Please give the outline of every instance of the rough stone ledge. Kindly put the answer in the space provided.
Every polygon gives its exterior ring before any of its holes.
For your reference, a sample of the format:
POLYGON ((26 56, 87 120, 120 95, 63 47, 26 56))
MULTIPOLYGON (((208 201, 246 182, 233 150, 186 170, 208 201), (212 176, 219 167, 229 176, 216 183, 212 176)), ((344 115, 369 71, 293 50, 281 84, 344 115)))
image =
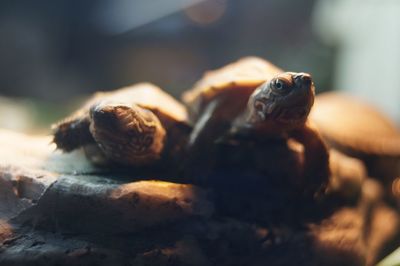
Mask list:
POLYGON ((221 216, 214 207, 212 192, 195 186, 155 180, 141 180, 137 177, 122 176, 91 166, 79 151, 71 154, 54 153, 49 137, 34 137, 0 130, 0 244, 0 265, 294 265, 372 265, 384 252, 388 242, 394 243, 400 227, 398 213, 381 201, 376 191, 376 185, 367 182, 363 187, 362 196, 357 204, 336 206, 322 218, 298 227, 262 224, 241 219, 239 214, 234 217, 221 216))

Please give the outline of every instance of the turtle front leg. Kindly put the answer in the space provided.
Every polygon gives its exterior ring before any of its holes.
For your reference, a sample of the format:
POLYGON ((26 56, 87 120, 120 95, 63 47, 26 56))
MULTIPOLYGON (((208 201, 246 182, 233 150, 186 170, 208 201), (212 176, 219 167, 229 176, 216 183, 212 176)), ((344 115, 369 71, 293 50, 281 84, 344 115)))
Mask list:
POLYGON ((184 174, 190 181, 200 183, 202 184, 207 183, 210 175, 215 166, 217 158, 216 152, 217 150, 216 143, 225 131, 229 129, 230 124, 224 115, 229 115, 224 110, 223 106, 217 100, 208 105, 203 114, 196 123, 189 137, 187 148, 187 156, 184 165, 184 174))
POLYGON ((152 164, 159 160, 164 149, 164 145, 166 136, 166 131, 157 116, 152 112, 137 105, 130 105, 106 102, 99 102, 91 107, 90 112, 90 116, 91 122, 90 127, 90 131, 98 145, 108 159, 117 163, 130 166, 142 166, 152 164))
POLYGON ((94 143, 94 140, 89 130, 90 123, 88 115, 82 112, 78 112, 73 115, 58 123, 52 126, 53 134, 53 141, 56 145, 58 149, 68 152, 88 144, 94 143))
POLYGON ((290 132, 290 136, 301 143, 304 147, 303 176, 301 182, 304 189, 304 193, 310 195, 315 196, 315 194, 324 191, 328 183, 330 175, 329 158, 329 154, 328 150, 317 130, 314 128, 307 122, 303 127, 294 130, 290 132))

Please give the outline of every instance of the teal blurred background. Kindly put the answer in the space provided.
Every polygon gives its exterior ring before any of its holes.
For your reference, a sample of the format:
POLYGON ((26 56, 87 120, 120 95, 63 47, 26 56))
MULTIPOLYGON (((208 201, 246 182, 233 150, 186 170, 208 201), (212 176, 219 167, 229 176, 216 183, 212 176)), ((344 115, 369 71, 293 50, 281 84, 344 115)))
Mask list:
MULTIPOLYGON (((388 100, 394 103, 400 99, 398 83, 377 83, 366 70, 358 76, 358 64, 343 63, 343 54, 349 54, 348 48, 358 51, 357 45, 364 47, 367 40, 376 39, 375 43, 386 43, 385 36, 393 36, 392 31, 380 32, 382 26, 389 26, 400 34, 400 23, 394 24, 392 19, 373 28, 376 32, 362 35, 363 30, 367 31, 380 20, 390 17, 384 8, 378 12, 385 15, 379 16, 369 11, 377 1, 279 0, 123 0, 116 1, 102 0, 61 0, 17 1, 0 1, 0 95, 7 97, 0 100, 0 126, 23 131, 46 132, 49 125, 75 108, 84 97, 97 90, 110 90, 141 81, 153 82, 177 97, 200 77, 205 70, 216 68, 247 55, 261 56, 286 70, 310 72, 314 78, 318 92, 334 89, 345 89, 358 88, 354 92, 375 103, 376 89, 367 89, 365 84, 373 84, 374 88, 395 86, 378 104, 388 100), (357 40, 348 41, 349 37, 354 37, 352 31, 360 33, 357 40), (355 79, 347 78, 345 73, 350 73, 355 79), (348 30, 349 34, 339 34, 348 30)), ((400 122, 400 110, 391 104, 383 104, 384 111, 400 122)), ((387 64, 388 58, 377 56, 382 62, 361 62, 362 65, 370 64, 372 73, 380 68, 379 63, 387 64)), ((399 2, 381 0, 379 5, 398 11, 399 2)), ((385 80, 396 80, 396 76, 384 75, 385 80)), ((392 53, 393 60, 400 61, 400 55, 392 53)), ((380 51, 367 50, 372 48, 365 49, 373 54, 384 54, 380 51)), ((360 59, 354 56, 353 61, 360 59)))

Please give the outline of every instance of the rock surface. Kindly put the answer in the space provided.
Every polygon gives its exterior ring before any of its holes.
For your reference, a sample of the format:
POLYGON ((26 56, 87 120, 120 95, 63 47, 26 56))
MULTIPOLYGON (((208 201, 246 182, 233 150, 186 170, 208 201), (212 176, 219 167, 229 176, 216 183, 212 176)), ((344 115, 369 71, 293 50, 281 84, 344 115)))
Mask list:
MULTIPOLYGON (((240 213, 224 212, 216 201, 215 191, 197 186, 157 180, 157 175, 146 176, 130 171, 123 171, 95 168, 88 162, 80 151, 64 154, 54 150, 49 137, 34 137, 0 130, 0 265, 307 265, 371 265, 388 252, 387 245, 395 243, 400 228, 398 214, 381 200, 377 183, 363 187, 359 200, 351 203, 340 203, 334 199, 315 205, 299 204, 291 222, 279 217, 284 217, 285 209, 292 210, 289 206, 283 206, 281 212, 273 213, 274 220, 252 220, 253 214, 243 218, 240 213)), ((263 202, 248 201, 261 206, 252 206, 253 211, 262 210, 263 202)))

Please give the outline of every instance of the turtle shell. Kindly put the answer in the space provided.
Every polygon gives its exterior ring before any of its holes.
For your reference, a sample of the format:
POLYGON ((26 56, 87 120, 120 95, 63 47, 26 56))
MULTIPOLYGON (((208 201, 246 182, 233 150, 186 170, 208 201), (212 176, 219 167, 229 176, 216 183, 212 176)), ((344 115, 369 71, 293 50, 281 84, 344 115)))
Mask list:
POLYGON ((57 145, 57 147, 65 151, 70 151, 86 144, 95 143, 89 130, 90 122, 89 111, 91 107, 101 101, 134 105, 150 110, 155 114, 166 129, 173 135, 175 130, 179 136, 181 129, 187 127, 188 115, 185 106, 155 85, 148 83, 141 83, 126 87, 113 91, 95 93, 83 106, 70 116, 53 126, 54 136, 54 141, 57 145))
POLYGON ((183 94, 183 101, 185 102, 189 109, 192 120, 196 121, 207 105, 216 98, 223 94, 231 93, 235 91, 244 97, 248 97, 260 84, 271 79, 276 75, 284 71, 269 62, 261 58, 255 57, 246 57, 216 70, 214 70, 205 72, 204 76, 196 83, 192 89, 183 94))
POLYGON ((139 83, 134 85, 122 88, 114 91, 106 92, 98 92, 90 99, 86 102, 83 108, 87 112, 94 103, 101 101, 107 101, 134 104, 152 111, 163 120, 170 120, 176 122, 186 122, 188 118, 186 108, 178 101, 158 87, 150 83, 139 83))
POLYGON ((315 103, 310 115, 311 120, 316 124, 323 137, 332 145, 343 150, 354 154, 365 155, 400 156, 400 133, 392 121, 391 121, 380 112, 371 106, 359 100, 347 95, 340 93, 324 93, 317 96, 315 103))

